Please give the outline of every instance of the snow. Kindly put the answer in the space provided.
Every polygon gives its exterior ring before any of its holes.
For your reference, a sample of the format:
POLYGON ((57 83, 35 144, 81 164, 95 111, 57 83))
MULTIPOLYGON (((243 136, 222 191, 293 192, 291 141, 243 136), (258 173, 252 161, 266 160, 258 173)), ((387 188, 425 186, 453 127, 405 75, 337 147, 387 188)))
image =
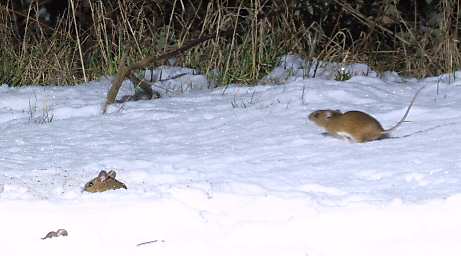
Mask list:
MULTIPOLYGON (((39 252, 49 255, 300 255, 318 256, 353 255, 460 255, 461 216, 461 157, 459 153, 461 92, 459 73, 420 80, 403 78, 392 72, 379 75, 364 64, 343 67, 354 76, 343 82, 333 80, 338 64, 320 63, 313 79, 313 66, 295 55, 282 57, 281 64, 257 86, 231 85, 217 88, 197 71, 178 67, 163 67, 147 72, 145 77, 163 78, 153 86, 165 97, 155 100, 111 105, 107 114, 101 115, 101 108, 111 81, 105 78, 73 87, 58 86, 10 88, 5 85, 0 87, 0 221, 1 255, 33 255, 39 252), (395 124, 402 116, 416 90, 425 84, 405 123, 389 139, 359 144, 322 135, 322 130, 307 120, 307 114, 318 109, 362 110, 373 115, 387 128, 395 124), (93 194, 82 192, 83 185, 103 170, 117 170, 117 178, 129 188, 93 194), (69 236, 41 240, 48 232, 61 228, 67 229, 69 236)), ((125 83, 118 97, 131 92, 131 84, 125 83)))

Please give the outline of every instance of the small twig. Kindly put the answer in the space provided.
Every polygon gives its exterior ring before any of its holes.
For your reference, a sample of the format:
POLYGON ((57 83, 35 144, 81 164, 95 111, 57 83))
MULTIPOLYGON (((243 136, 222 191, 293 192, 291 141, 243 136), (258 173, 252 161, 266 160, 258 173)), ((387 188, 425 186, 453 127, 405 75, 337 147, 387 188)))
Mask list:
POLYGON ((256 90, 257 89, 253 90, 250 100, 249 104, 251 104, 251 105, 255 103, 253 101, 256 90))
MULTIPOLYGON (((317 71, 320 64, 320 61, 316 60, 316 61, 313 74, 312 78, 316 78, 317 71)), ((310 71, 309 69, 308 73, 310 71)))
POLYGON ((161 79, 161 78, 157 81, 160 82, 170 80, 176 79, 183 76, 188 75, 187 71, 186 73, 182 73, 165 79, 161 79))
POLYGON ((76 13, 74 4, 74 0, 70 0, 70 2, 72 13, 73 21, 76 35, 78 50, 80 58, 81 66, 83 74, 84 80, 86 83, 88 80, 86 74, 86 70, 84 62, 82 49, 80 39, 77 23, 76 18, 76 13))
POLYGON ((155 243, 159 242, 163 243, 166 241, 164 240, 150 240, 152 241, 148 241, 137 244, 136 246, 141 246, 153 243, 155 243))
POLYGON ((231 104, 233 108, 237 108, 238 106, 236 102, 236 96, 234 93, 233 100, 232 99, 231 104))
POLYGON ((301 100, 302 105, 306 105, 304 98, 306 88, 305 84, 302 89, 301 100))

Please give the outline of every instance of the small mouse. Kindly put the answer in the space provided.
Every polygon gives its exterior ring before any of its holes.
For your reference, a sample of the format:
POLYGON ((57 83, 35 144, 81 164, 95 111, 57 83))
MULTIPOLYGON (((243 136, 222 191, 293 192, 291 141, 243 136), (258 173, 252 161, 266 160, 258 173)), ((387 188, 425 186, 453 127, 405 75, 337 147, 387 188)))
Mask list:
POLYGON ((86 183, 84 187, 84 191, 90 192, 92 193, 99 192, 103 192, 109 190, 113 190, 122 188, 127 189, 127 186, 123 183, 115 179, 116 175, 116 172, 112 170, 107 173, 105 170, 102 170, 97 177, 86 183))
POLYGON ((308 115, 308 119, 317 125, 325 129, 327 133, 335 137, 344 137, 350 140, 360 143, 387 138, 391 132, 400 126, 405 120, 419 93, 425 86, 422 86, 414 95, 405 113, 399 122, 389 129, 383 129, 382 125, 373 117, 366 113, 359 111, 350 111, 343 113, 338 110, 332 110, 328 109, 315 111, 308 115))
POLYGON ((63 229, 59 229, 56 231, 52 231, 48 232, 46 236, 40 239, 42 239, 43 240, 55 237, 64 236, 68 236, 68 234, 67 230, 63 229))

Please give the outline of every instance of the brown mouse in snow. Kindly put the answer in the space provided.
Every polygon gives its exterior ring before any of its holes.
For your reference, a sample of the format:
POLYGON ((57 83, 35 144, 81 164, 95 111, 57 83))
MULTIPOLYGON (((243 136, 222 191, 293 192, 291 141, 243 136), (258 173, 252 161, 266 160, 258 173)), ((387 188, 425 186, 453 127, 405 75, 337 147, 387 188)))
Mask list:
POLYGON ((338 110, 332 110, 328 109, 324 110, 318 110, 311 113, 308 118, 317 125, 325 129, 328 134, 337 137, 345 137, 359 143, 382 139, 387 137, 390 133, 401 125, 405 120, 418 94, 426 86, 422 86, 414 95, 405 113, 399 122, 389 129, 383 129, 382 125, 373 117, 366 113, 359 111, 350 111, 343 113, 338 110))
POLYGON ((91 193, 98 192, 103 192, 109 190, 113 190, 122 188, 127 189, 126 185, 115 178, 116 174, 116 172, 112 170, 107 173, 106 171, 102 170, 97 177, 86 183, 84 187, 84 191, 91 192, 91 193))

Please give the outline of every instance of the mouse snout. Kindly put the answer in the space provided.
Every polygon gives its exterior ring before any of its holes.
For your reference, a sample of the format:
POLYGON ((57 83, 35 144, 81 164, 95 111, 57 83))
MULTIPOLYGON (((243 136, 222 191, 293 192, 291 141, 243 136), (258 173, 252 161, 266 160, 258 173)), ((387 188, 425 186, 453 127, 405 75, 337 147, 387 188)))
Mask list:
POLYGON ((317 119, 319 116, 319 112, 317 111, 312 112, 310 115, 309 113, 308 119, 312 121, 313 119, 317 119))

